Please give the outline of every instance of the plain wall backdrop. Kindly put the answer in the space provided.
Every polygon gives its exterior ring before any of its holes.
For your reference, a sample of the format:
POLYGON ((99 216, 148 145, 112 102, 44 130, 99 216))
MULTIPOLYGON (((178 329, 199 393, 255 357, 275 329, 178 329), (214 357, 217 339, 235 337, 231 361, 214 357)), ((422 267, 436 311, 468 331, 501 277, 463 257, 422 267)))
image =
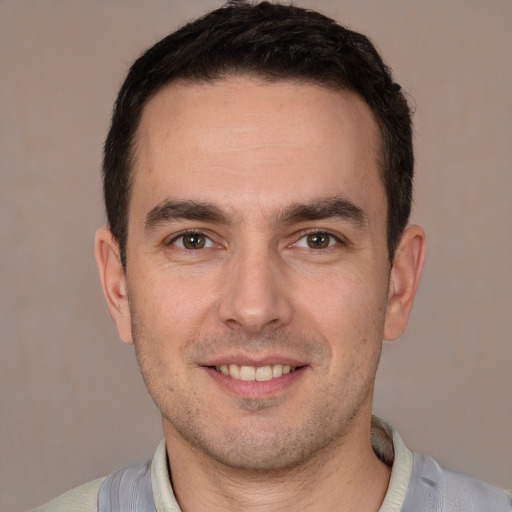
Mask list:
MULTIPOLYGON (((222 4, 216 0, 86 0, 0 0, 0 328, 0 510, 18 512, 33 507, 76 485, 103 475, 123 464, 150 457, 161 436, 158 412, 148 397, 137 370, 132 348, 120 344, 103 302, 92 254, 94 230, 104 223, 100 175, 101 153, 113 102, 129 65, 143 50, 187 20, 222 4)), ((470 474, 505 487, 512 487, 512 344, 509 337, 512 330, 512 128, 512 2, 508 0, 459 0, 422 2, 410 0, 302 0, 295 3, 317 9, 370 36, 381 51, 416 108, 415 120, 417 165, 416 194, 413 220, 425 228, 428 238, 427 262, 407 333, 397 342, 386 344, 378 377, 374 411, 394 424, 412 449, 429 453, 447 468, 470 474)))

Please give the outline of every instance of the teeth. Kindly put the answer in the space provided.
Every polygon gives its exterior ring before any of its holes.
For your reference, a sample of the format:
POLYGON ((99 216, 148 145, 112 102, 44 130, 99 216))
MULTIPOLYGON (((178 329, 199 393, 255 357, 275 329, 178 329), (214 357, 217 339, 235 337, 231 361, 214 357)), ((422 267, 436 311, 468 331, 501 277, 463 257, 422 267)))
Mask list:
POLYGON ((258 381, 266 381, 272 379, 273 374, 272 371, 272 367, 268 365, 262 367, 258 367, 255 372, 255 379, 258 381))
POLYGON ((281 376, 283 373, 283 369, 282 365, 274 365, 272 368, 272 377, 276 378, 281 376))
POLYGON ((251 381, 255 380, 256 376, 256 369, 253 367, 246 366, 242 366, 241 365, 239 374, 240 376, 240 380, 247 381, 251 381))
POLYGON ((240 371, 241 367, 239 365, 235 364, 230 364, 229 367, 229 375, 234 378, 236 379, 240 379, 240 371))
POLYGON ((277 378, 294 371, 296 368, 289 365, 282 365, 278 364, 274 365, 269 365, 258 367, 246 366, 235 364, 223 364, 214 368, 223 374, 239 380, 248 381, 266 381, 273 378, 277 378))

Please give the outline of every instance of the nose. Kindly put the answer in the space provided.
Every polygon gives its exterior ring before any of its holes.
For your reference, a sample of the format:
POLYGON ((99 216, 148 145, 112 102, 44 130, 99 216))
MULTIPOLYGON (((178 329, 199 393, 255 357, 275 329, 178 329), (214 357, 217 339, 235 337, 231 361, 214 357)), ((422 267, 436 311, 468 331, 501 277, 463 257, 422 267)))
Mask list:
POLYGON ((233 256, 224 276, 223 292, 219 307, 219 320, 232 329, 241 329, 250 334, 256 334, 266 330, 273 330, 287 325, 293 317, 293 309, 290 297, 290 291, 283 266, 277 255, 272 255, 268 248, 257 250, 246 249, 233 256))

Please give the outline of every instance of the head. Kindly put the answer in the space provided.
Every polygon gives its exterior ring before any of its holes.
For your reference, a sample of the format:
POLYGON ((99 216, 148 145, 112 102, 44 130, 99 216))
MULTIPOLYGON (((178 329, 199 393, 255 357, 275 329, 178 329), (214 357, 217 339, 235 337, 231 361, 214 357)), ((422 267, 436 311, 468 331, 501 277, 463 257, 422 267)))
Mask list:
POLYGON ((165 86, 175 82, 205 83, 240 74, 257 77, 269 82, 288 81, 316 84, 337 91, 343 90, 355 92, 370 107, 379 128, 379 166, 387 197, 387 243, 390 262, 410 216, 414 162, 410 110, 398 84, 394 83, 390 72, 369 39, 340 25, 319 13, 292 6, 276 5, 264 2, 255 5, 235 1, 183 27, 160 41, 142 55, 133 65, 118 95, 105 147, 103 170, 105 200, 109 226, 119 245, 122 262, 126 265, 127 224, 133 169, 132 162, 135 138, 143 109, 149 100, 165 86))
POLYGON ((111 231, 101 229, 96 238, 96 256, 106 300, 123 342, 133 343, 145 384, 162 414, 166 440, 173 445, 173 455, 202 456, 239 470, 278 471, 293 468, 326 453, 348 449, 356 462, 364 445, 373 458, 368 436, 373 386, 383 338, 394 339, 404 330, 418 282, 423 255, 423 232, 417 227, 404 228, 410 209, 412 162, 409 112, 404 99, 370 42, 319 14, 296 8, 263 3, 254 6, 237 3, 218 10, 163 39, 134 64, 119 95, 105 151, 105 193, 111 231))

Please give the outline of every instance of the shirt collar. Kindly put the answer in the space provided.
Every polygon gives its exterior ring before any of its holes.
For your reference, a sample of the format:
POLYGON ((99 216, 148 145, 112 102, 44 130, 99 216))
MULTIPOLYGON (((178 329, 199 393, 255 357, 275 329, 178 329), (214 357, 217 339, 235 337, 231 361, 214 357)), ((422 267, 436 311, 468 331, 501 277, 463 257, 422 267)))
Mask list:
MULTIPOLYGON (((382 461, 392 468, 390 480, 384 500, 378 512, 400 512, 404 501, 412 469, 413 456, 411 451, 407 448, 397 431, 385 421, 373 415, 371 429, 371 439, 373 450, 382 461)), ((168 468, 166 447, 165 440, 162 440, 158 446, 152 462, 151 477, 155 504, 157 512, 181 512, 173 492, 168 468)))

